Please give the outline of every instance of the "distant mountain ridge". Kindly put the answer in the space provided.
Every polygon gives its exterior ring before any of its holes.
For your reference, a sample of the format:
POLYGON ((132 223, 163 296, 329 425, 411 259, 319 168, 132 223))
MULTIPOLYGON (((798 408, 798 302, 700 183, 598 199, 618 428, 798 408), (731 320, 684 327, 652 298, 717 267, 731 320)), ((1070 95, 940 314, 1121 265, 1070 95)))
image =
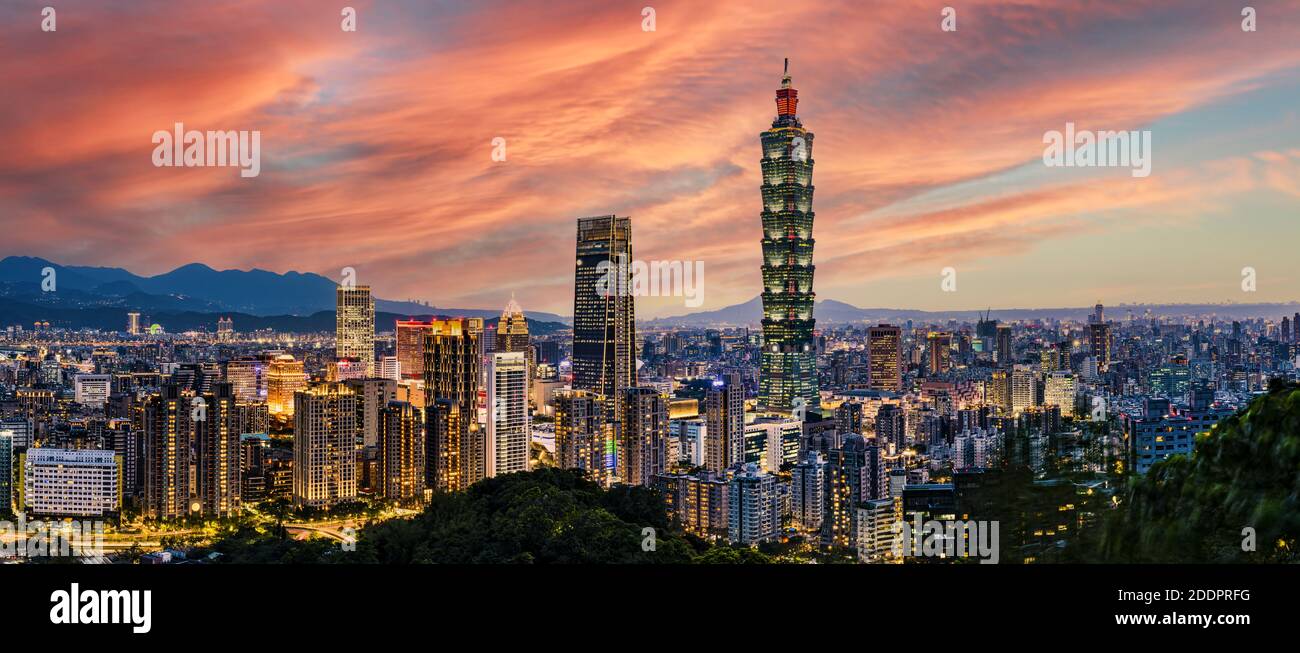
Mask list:
MULTIPOLYGON (((144 277, 121 268, 65 266, 37 257, 11 256, 0 260, 0 295, 28 303, 74 308, 117 306, 125 309, 160 310, 164 309, 240 313, 252 316, 310 316, 323 311, 334 311, 337 283, 319 274, 291 271, 281 274, 259 269, 219 271, 201 263, 192 263, 152 277, 144 277), (57 293, 42 293, 40 288, 47 267, 56 271, 57 293)), ((402 315, 451 315, 491 318, 500 316, 500 310, 444 308, 409 302, 376 298, 376 310, 402 315)), ((530 320, 568 323, 569 319, 552 313, 525 311, 530 320)))
MULTIPOLYGON (((922 323, 938 323, 952 319, 971 322, 979 319, 985 310, 928 311, 891 308, 859 308, 843 302, 828 299, 815 302, 814 317, 819 324, 883 322, 896 324, 911 320, 922 323)), ((1122 304, 1105 307, 1111 319, 1127 319, 1130 311, 1141 319, 1148 309, 1155 316, 1171 316, 1195 314, 1211 314, 1230 319, 1257 317, 1279 318, 1300 311, 1300 302, 1284 303, 1218 304, 1122 304)), ((650 328, 720 326, 759 326, 762 318, 761 296, 756 296, 749 301, 719 309, 643 321, 643 325, 650 328)), ((1004 322, 1055 319, 1084 320, 1093 312, 1093 306, 1081 307, 991 309, 990 317, 1004 322)))

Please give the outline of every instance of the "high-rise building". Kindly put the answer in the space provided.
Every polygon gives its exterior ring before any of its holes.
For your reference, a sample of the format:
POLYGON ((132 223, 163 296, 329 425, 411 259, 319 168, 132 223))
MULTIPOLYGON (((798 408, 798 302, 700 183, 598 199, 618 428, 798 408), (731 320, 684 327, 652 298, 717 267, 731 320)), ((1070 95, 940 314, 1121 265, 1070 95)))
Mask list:
POLYGON ((11 432, 5 431, 0 431, 0 516, 6 516, 12 513, 13 489, 14 438, 11 432))
POLYGON ((634 303, 630 275, 632 256, 630 218, 609 215, 578 219, 577 231, 572 368, 573 374, 572 389, 596 392, 605 396, 609 422, 616 425, 623 415, 622 405, 628 389, 637 385, 634 303))
POLYGON ((611 467, 615 446, 607 422, 604 396, 588 391, 573 390, 556 392, 554 399, 555 444, 558 466, 565 469, 582 469, 596 482, 607 485, 610 481, 610 476, 607 472, 611 467))
POLYGON ((529 345, 529 333, 527 320, 520 306, 513 296, 503 311, 497 325, 495 347, 494 352, 526 352, 529 345))
POLYGON ((775 476, 765 471, 761 471, 755 463, 747 463, 730 479, 728 503, 729 514, 728 527, 728 539, 732 544, 753 545, 777 538, 781 524, 775 476))
POLYGON ((727 538, 730 518, 729 501, 730 485, 721 474, 705 472, 699 475, 679 474, 660 474, 655 477, 655 486, 664 498, 668 513, 685 531, 703 538, 714 539, 727 538))
POLYGON ((183 517, 190 509, 189 501, 192 495, 190 467, 190 454, 192 446, 192 393, 182 391, 179 384, 164 384, 157 394, 150 395, 145 401, 143 411, 144 443, 143 487, 145 515, 151 519, 162 520, 183 517))
POLYGON ((397 357, 389 355, 381 357, 378 362, 377 377, 384 379, 399 381, 402 379, 401 366, 397 357))
POLYGON ((295 393, 294 432, 293 497, 295 505, 303 506, 323 507, 354 500, 357 496, 356 394, 343 383, 323 383, 295 393))
POLYGON ((763 340, 761 357, 758 402, 761 411, 789 412, 801 402, 811 411, 819 408, 819 398, 814 337, 813 248, 813 134, 805 129, 797 115, 797 90, 792 87, 787 61, 781 87, 776 93, 778 114, 770 129, 762 133, 762 218, 763 340))
POLYGON ((706 426, 704 441, 704 466, 711 471, 720 472, 735 464, 744 462, 744 436, 745 428, 743 383, 739 374, 729 373, 714 381, 712 387, 707 390, 705 398, 706 426))
POLYGON ((1294 314, 1292 321, 1292 341, 1298 345, 1300 345, 1300 311, 1294 314))
POLYGON ((445 491, 462 490, 485 477, 486 469, 486 447, 485 434, 478 424, 478 394, 481 359, 480 351, 481 319, 477 325, 468 317, 434 321, 424 335, 424 369, 426 418, 440 422, 429 426, 429 441, 432 446, 426 462, 432 472, 433 489, 445 491), (448 400, 445 404, 437 404, 440 399, 448 400))
POLYGON ((841 446, 830 450, 827 455, 825 512, 822 527, 822 543, 827 546, 853 546, 857 531, 857 506, 864 501, 889 498, 889 478, 885 466, 883 452, 878 445, 870 443, 860 434, 850 434, 845 437, 841 446))
POLYGON ((255 403, 266 402, 268 398, 268 363, 260 358, 244 357, 225 362, 225 380, 232 385, 236 403, 255 403))
POLYGON ((235 515, 241 510, 240 473, 240 441, 233 414, 235 403, 231 384, 217 382, 211 392, 199 396, 201 412, 196 413, 195 401, 190 406, 194 457, 192 467, 195 477, 191 484, 200 511, 205 515, 223 517, 235 515))
POLYGON ((359 361, 365 369, 365 377, 374 376, 375 305, 368 285, 357 285, 353 286, 339 285, 336 290, 336 357, 341 360, 347 359, 359 361))
POLYGON ((868 353, 869 383, 872 390, 898 392, 902 390, 901 364, 902 358, 902 336, 900 327, 884 324, 868 328, 868 353))
POLYGON ((127 334, 131 335, 141 335, 142 331, 141 322, 141 314, 138 312, 129 312, 128 315, 127 334))
POLYGON ((403 379, 422 379, 424 372, 424 338, 433 328, 432 322, 413 320, 398 320, 396 324, 395 338, 397 359, 403 379))
POLYGON ((1073 417, 1077 390, 1076 378, 1071 373, 1058 371, 1047 374, 1044 383, 1044 404, 1058 406, 1062 417, 1073 417))
POLYGON ((803 421, 789 417, 767 415, 760 417, 753 422, 744 426, 744 452, 743 459, 737 462, 756 463, 762 469, 774 473, 780 472, 786 464, 792 466, 798 462, 801 444, 804 439, 803 421))
POLYGON ((1012 338, 1012 331, 1010 325, 998 325, 996 328, 996 354, 998 367, 1009 369, 1013 366, 1014 353, 1012 338))
POLYGON ((107 374, 79 374, 74 376, 74 397, 76 402, 85 406, 97 408, 103 408, 107 402, 111 387, 112 376, 107 374))
POLYGON ((379 412, 378 466, 380 479, 375 485, 377 490, 387 499, 408 503, 420 500, 425 489, 426 463, 425 419, 421 410, 407 402, 389 401, 379 412))
MULTIPOLYGON (((236 405, 231 384, 219 382, 208 392, 200 393, 176 383, 164 384, 157 393, 146 398, 141 414, 143 430, 142 480, 145 515, 153 519, 164 520, 195 514, 223 517, 236 515, 241 509, 239 424, 235 412, 236 405)), ((135 440, 129 428, 123 425, 123 431, 114 435, 114 449, 125 458, 134 456, 135 440)), ((133 461, 129 461, 126 470, 133 486, 136 469, 133 461)))
POLYGON ((1096 360, 1098 373, 1103 373, 1109 370, 1111 358, 1111 324, 1104 322, 1094 322, 1090 325, 1090 344, 1092 355, 1096 360))
POLYGON ((948 332, 929 332, 927 338, 928 370, 930 375, 936 375, 944 373, 949 369, 951 361, 951 352, 952 334, 948 332))
POLYGON ((807 451, 793 469, 792 490, 792 527, 804 533, 816 533, 820 531, 825 511, 826 460, 823 454, 816 451, 807 451))
POLYGON ((234 340, 234 334, 233 319, 229 317, 222 317, 218 319, 217 330, 217 338, 218 342, 230 342, 234 340))
POLYGON ((906 413, 898 404, 885 404, 879 407, 875 420, 875 430, 877 442, 888 449, 893 454, 899 454, 907 448, 906 427, 906 413))
POLYGON ((1191 454, 1195 447, 1197 434, 1211 429, 1214 424, 1233 414, 1235 410, 1228 406, 1217 406, 1205 401, 1198 409, 1173 410, 1169 399, 1152 397, 1145 400, 1140 412, 1122 413, 1120 420, 1134 470, 1139 474, 1146 474, 1154 464, 1170 456, 1178 454, 1186 455, 1191 454))
POLYGON ((858 506, 856 545, 858 562, 869 563, 878 563, 893 562, 895 558, 895 542, 898 535, 895 531, 896 516, 893 501, 889 499, 867 500, 858 506))
POLYGON ((374 378, 365 379, 349 379, 343 382, 357 395, 357 423, 359 444, 367 450, 376 450, 382 430, 380 424, 380 414, 390 403, 398 400, 397 382, 388 379, 374 378))
POLYGON ((843 433, 864 433, 864 426, 863 403, 855 401, 845 401, 835 408, 834 415, 837 430, 843 433))
POLYGON ((990 380, 986 383, 985 400, 986 405, 997 407, 1008 414, 1012 411, 1012 384, 1011 373, 1006 370, 996 370, 992 372, 990 380))
POLYGON ((490 477, 513 472, 528 471, 529 465, 530 429, 527 394, 529 366, 524 351, 495 352, 488 357, 487 374, 487 391, 486 476, 490 477))
POLYGON ((292 417, 294 413, 296 393, 306 388, 308 378, 304 370, 304 362, 295 360, 292 355, 278 355, 270 362, 267 372, 267 395, 268 411, 271 416, 292 417))
POLYGON ((1037 401, 1036 390, 1037 376, 1029 366, 1023 365, 1015 365, 1011 373, 1011 408, 1013 413, 1018 414, 1036 405, 1037 401))
POLYGON ((112 450, 84 449, 68 449, 41 447, 28 449, 22 456, 23 485, 20 509, 36 515, 101 517, 118 511, 121 506, 120 463, 112 450))
POLYGON ((625 415, 621 422, 622 431, 620 445, 617 449, 617 480, 630 485, 651 486, 655 475, 664 472, 668 464, 667 457, 668 423, 668 398, 652 387, 627 388, 624 406, 625 415))
POLYGON ((137 424, 133 414, 131 419, 126 418, 109 420, 103 433, 103 448, 113 450, 123 464, 120 473, 124 499, 137 505, 142 482, 140 468, 143 462, 143 442, 142 423, 137 424))

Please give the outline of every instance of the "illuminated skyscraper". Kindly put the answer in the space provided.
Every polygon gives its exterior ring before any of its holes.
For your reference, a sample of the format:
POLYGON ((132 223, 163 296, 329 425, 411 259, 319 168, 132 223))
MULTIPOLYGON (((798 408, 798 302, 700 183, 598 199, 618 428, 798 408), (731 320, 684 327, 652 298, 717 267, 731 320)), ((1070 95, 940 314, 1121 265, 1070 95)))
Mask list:
POLYGON ((406 402, 391 401, 379 411, 378 466, 380 478, 375 485, 385 498, 405 503, 421 500, 425 485, 425 454, 426 450, 425 427, 423 412, 406 402))
POLYGON ((1037 374, 1027 365, 1015 365, 1011 373, 1011 409, 1014 414, 1018 414, 1036 405, 1036 390, 1037 374))
POLYGON ((992 372, 990 380, 986 384, 985 403, 990 406, 995 406, 999 408, 1005 413, 1009 414, 1012 409, 1012 381, 1010 372, 1005 370, 997 370, 992 372))
POLYGON ((790 411, 801 398, 809 410, 819 408, 819 400, 814 339, 813 246, 812 230, 814 217, 812 210, 813 134, 804 129, 797 115, 797 92, 792 85, 788 70, 776 95, 778 114, 770 129, 761 134, 763 183, 761 188, 763 203, 762 217, 763 341, 758 402, 760 410, 780 412, 790 411))
POLYGON ((1090 344, 1092 355, 1096 360, 1098 373, 1103 373, 1108 371, 1111 358, 1111 324, 1104 322, 1093 322, 1090 326, 1090 344))
POLYGON ((930 375, 937 375, 946 372, 949 368, 951 360, 951 350, 952 334, 947 332, 929 332, 927 336, 928 370, 930 375))
POLYGON ((217 338, 219 342, 230 342, 234 340, 234 334, 233 319, 228 317, 223 317, 218 319, 217 332, 217 338))
POLYGON ((253 403, 266 402, 268 397, 267 375, 268 365, 263 359, 251 357, 244 357, 225 362, 225 380, 232 385, 235 399, 239 403, 253 403))
POLYGON ((11 513, 13 496, 12 488, 14 452, 14 437, 10 431, 0 431, 0 514, 7 515, 11 513))
POLYGON ((189 492, 187 467, 189 446, 189 407, 182 397, 179 385, 168 384, 160 387, 160 392, 147 398, 144 405, 144 495, 146 516, 153 519, 166 519, 184 516, 189 492))
POLYGON ((268 411, 271 416, 292 417, 294 413, 295 403, 294 397, 295 393, 305 388, 307 383, 307 376, 304 370, 304 362, 295 360, 292 355, 279 355, 272 360, 267 371, 267 395, 268 411))
POLYGON ((637 385, 634 303, 630 275, 632 257, 630 218, 609 215, 578 219, 577 232, 572 370, 572 389, 599 393, 605 397, 606 421, 611 428, 606 432, 606 474, 616 474, 618 466, 616 453, 626 391, 637 385))
POLYGON ((996 328, 996 355, 998 367, 1009 369, 1012 367, 1014 355, 1011 325, 998 325, 996 328))
POLYGON ((583 469, 593 481, 607 485, 610 479, 606 465, 606 442, 608 441, 605 402, 604 396, 589 391, 575 390, 557 392, 554 398, 555 413, 554 418, 556 456, 560 469, 583 469))
POLYGON ((486 471, 486 444, 483 430, 479 428, 477 415, 479 379, 481 364, 479 347, 482 323, 466 318, 432 321, 424 339, 424 355, 425 405, 428 409, 430 451, 427 462, 433 472, 434 489, 448 491, 462 490, 485 477, 486 471))
POLYGON ((130 335, 141 335, 142 331, 141 324, 141 314, 138 312, 128 312, 128 318, 127 333, 130 335))
POLYGON ((487 377, 487 390, 486 477, 492 477, 503 474, 528 470, 529 461, 530 427, 527 402, 528 364, 522 351, 495 353, 488 357, 487 377))
POLYGON ((363 363, 366 378, 374 375, 374 366, 375 305, 368 285, 349 286, 341 285, 337 287, 336 308, 336 358, 341 359, 353 359, 363 363))
MULTIPOLYGON (((231 384, 217 382, 210 393, 200 395, 202 411, 193 422, 194 480, 193 485, 200 509, 206 515, 225 517, 238 513, 241 508, 240 467, 240 445, 238 429, 234 419, 235 401, 231 384)), ((191 417, 197 416, 191 404, 191 417)))
POLYGON ((396 356, 402 377, 406 379, 422 379, 424 372, 424 336, 430 332, 432 323, 418 320, 397 320, 396 325, 395 337, 396 343, 396 356))
POLYGON ((655 475, 663 472, 667 466, 668 414, 667 397, 654 388, 648 387, 628 388, 624 405, 625 415, 622 421, 622 438, 618 453, 618 479, 629 485, 651 486, 655 475))
POLYGON ((793 469, 793 477, 791 490, 792 498, 792 517, 791 526, 803 533, 819 533, 825 515, 826 471, 826 463, 824 455, 817 451, 810 450, 805 453, 793 469))
POLYGON ((902 352, 901 347, 902 342, 901 329, 896 326, 882 324, 868 329, 868 343, 870 386, 873 390, 900 392, 902 388, 901 365, 902 352))
POLYGON ((497 326, 494 352, 526 352, 529 345, 529 333, 527 321, 519 304, 512 298, 503 311, 497 326))
POLYGON ((729 498, 728 540, 733 543, 748 546, 778 538, 781 527, 781 518, 775 476, 760 469, 757 464, 747 463, 741 468, 728 484, 729 498))
POLYGON ((1051 372, 1045 376, 1044 404, 1058 406, 1062 417, 1073 417, 1077 390, 1077 382, 1075 376, 1067 372, 1051 372))
POLYGON ((177 383, 163 384, 158 393, 145 399, 143 411, 144 449, 144 505, 146 517, 159 520, 183 517, 190 512, 200 512, 204 506, 198 499, 197 475, 192 466, 192 457, 196 447, 195 418, 212 416, 205 405, 199 413, 195 394, 177 383))
POLYGON ((710 471, 721 472, 732 465, 745 462, 744 436, 745 432, 744 407, 744 394, 740 374, 725 374, 706 392, 705 403, 707 426, 704 439, 704 464, 710 471))
POLYGON ((325 383, 295 393, 294 433, 293 497, 295 505, 321 507, 354 500, 357 494, 356 394, 342 383, 325 383))

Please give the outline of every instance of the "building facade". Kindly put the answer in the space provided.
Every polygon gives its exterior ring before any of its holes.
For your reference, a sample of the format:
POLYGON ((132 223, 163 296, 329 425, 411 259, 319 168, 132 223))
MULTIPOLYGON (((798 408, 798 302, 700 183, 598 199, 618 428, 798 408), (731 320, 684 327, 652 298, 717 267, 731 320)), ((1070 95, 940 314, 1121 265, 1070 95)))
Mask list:
POLYGON ((805 129, 797 115, 797 91, 793 86, 788 69, 776 94, 778 114, 770 129, 761 134, 762 158, 762 270, 763 340, 760 367, 758 406, 763 411, 788 412, 802 405, 811 410, 819 407, 819 399, 814 336, 813 249, 813 134, 805 129))

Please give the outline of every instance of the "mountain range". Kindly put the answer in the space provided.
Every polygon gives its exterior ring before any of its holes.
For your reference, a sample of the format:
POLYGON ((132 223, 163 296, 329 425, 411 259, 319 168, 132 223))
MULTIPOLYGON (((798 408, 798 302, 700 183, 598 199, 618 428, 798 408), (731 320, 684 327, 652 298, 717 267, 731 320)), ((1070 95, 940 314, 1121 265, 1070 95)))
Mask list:
MULTIPOLYGON (((312 332, 333 330, 336 283, 323 275, 291 271, 281 274, 258 269, 218 271, 204 264, 192 263, 149 278, 118 268, 61 265, 41 258, 12 256, 0 260, 0 327, 15 324, 28 325, 37 320, 68 328, 122 329, 127 311, 140 311, 172 332, 196 329, 214 330, 217 316, 231 316, 240 332, 270 327, 280 332, 312 332), (55 292, 42 291, 46 268, 54 270, 55 292)), ((951 319, 972 323, 982 315, 980 310, 930 311, 890 308, 861 308, 829 298, 816 302, 814 314, 819 324, 856 323, 941 323, 951 319)), ((1279 318, 1300 309, 1294 304, 1126 304, 1106 308, 1114 320, 1135 316, 1215 315, 1224 319, 1258 317, 1279 318)), ((734 326, 759 326, 762 317, 761 300, 757 295, 750 301, 718 309, 641 321, 643 328, 734 326)), ((399 319, 425 319, 438 316, 484 317, 491 325, 501 312, 487 309, 440 308, 425 304, 375 298, 378 326, 399 319)), ((992 317, 1001 321, 1057 319, 1085 320, 1092 307, 994 309, 992 317)), ((573 319, 553 313, 526 311, 532 329, 539 334, 565 329, 573 319)))
MULTIPOLYGON (((138 275, 121 268, 65 266, 41 258, 12 256, 0 260, 0 297, 52 308, 77 308, 112 307, 155 312, 229 312, 261 317, 278 316, 310 316, 322 311, 334 311, 337 282, 318 274, 292 271, 281 274, 258 269, 220 271, 199 263, 188 264, 166 273, 148 277, 138 275), (41 292, 46 268, 54 270, 56 293, 41 292)), ((500 310, 443 308, 417 303, 376 298, 376 311, 404 316, 445 315, 492 318, 500 315, 500 310)), ((545 322, 569 322, 567 318, 552 313, 525 311, 528 319, 545 322)))

